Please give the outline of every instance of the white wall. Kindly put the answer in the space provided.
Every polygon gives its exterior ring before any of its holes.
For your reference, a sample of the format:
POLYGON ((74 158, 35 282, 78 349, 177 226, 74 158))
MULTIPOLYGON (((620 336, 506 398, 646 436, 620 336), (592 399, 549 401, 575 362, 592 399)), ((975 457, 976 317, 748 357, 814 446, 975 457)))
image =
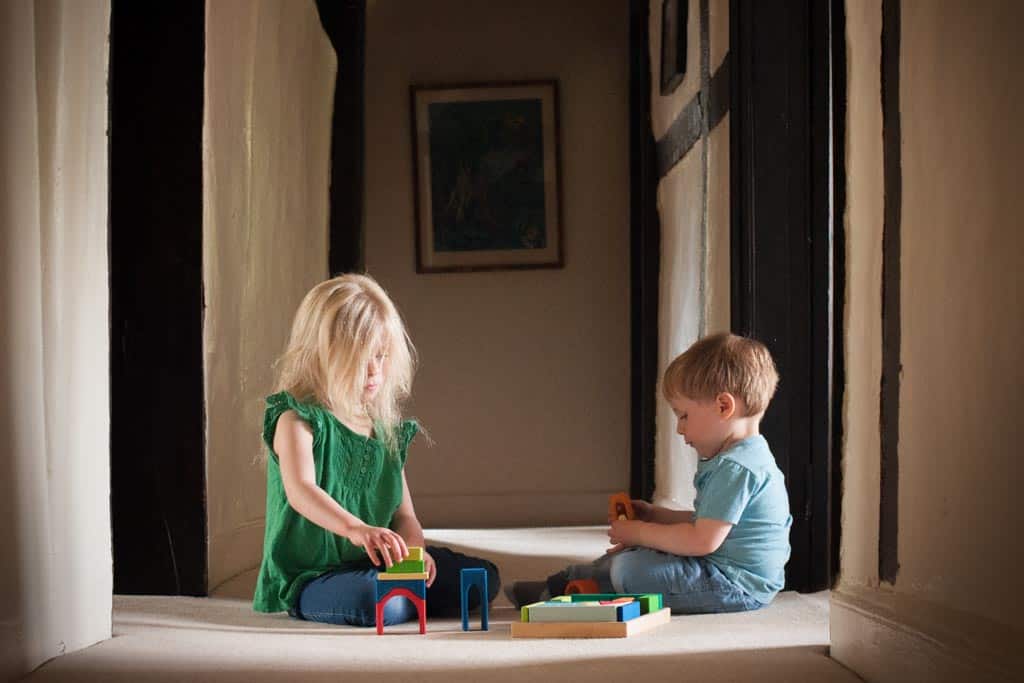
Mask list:
POLYGON ((841 578, 832 603, 832 655, 869 680, 991 680, 1024 676, 1019 646, 1024 638, 1024 601, 1018 590, 1017 531, 1021 517, 1017 500, 1023 482, 1017 440, 1018 392, 1024 381, 1018 351, 1024 328, 1019 301, 1022 294, 1020 217, 1024 211, 1017 166, 1024 150, 1024 137, 1016 125, 1023 110, 1018 29, 1024 19, 1024 7, 1010 0, 971 4, 952 1, 902 4, 900 107, 902 127, 902 378, 900 395, 898 553, 900 568, 894 584, 880 583, 877 570, 878 523, 881 237, 883 196, 879 67, 880 1, 847 2, 849 53, 846 390, 841 578))
POLYGON ((0 2, 0 202, 0 317, 3 321, 0 356, 4 411, 0 433, 6 451, 0 471, 0 677, 5 680, 22 675, 48 659, 92 644, 111 635, 112 557, 109 506, 109 367, 107 227, 107 87, 109 4, 102 0, 79 2, 0 2))
MULTIPOLYGON (((729 120, 727 115, 706 137, 702 137, 658 184, 658 207, 661 226, 661 267, 659 297, 659 375, 677 355, 705 334, 730 330, 729 173, 729 120)), ((672 94, 660 95, 660 66, 663 0, 651 0, 649 17, 651 76, 652 127, 655 140, 662 138, 688 103, 699 94, 701 85, 700 32, 700 2, 689 2, 686 76, 672 94)), ((659 383, 656 442, 656 499, 659 504, 692 510, 694 495, 693 479, 697 461, 696 452, 676 435, 676 420, 668 404, 661 397, 659 383)), ((711 75, 720 67, 728 51, 728 0, 712 0, 709 4, 709 46, 711 75)))
POLYGON ((468 0, 378 1, 369 3, 367 25, 366 264, 402 309, 422 359, 411 408, 431 432, 437 446, 427 449, 421 439, 413 447, 407 468, 417 508, 424 524, 457 526, 601 522, 605 517, 608 494, 629 488, 629 334, 628 5, 620 0, 531 0, 512 3, 473 2, 468 0), (412 158, 409 113, 409 84, 541 79, 558 78, 560 91, 562 197, 565 269, 419 275, 415 273, 412 158))
POLYGON ((261 560, 265 506, 265 467, 254 462, 262 447, 260 436, 265 396, 273 390, 272 363, 283 350, 297 305, 308 289, 327 276, 327 239, 329 163, 336 57, 321 27, 313 1, 267 0, 220 0, 207 4, 206 76, 204 120, 204 285, 206 305, 204 331, 207 431, 207 507, 209 534, 209 589, 258 564, 261 560))

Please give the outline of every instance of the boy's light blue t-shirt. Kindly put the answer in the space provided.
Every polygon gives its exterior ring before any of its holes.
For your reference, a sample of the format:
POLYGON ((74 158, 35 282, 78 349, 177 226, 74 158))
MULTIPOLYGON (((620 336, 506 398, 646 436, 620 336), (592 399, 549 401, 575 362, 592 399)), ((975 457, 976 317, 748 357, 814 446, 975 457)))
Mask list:
POLYGON ((784 567, 790 556, 789 533, 792 522, 784 479, 764 438, 757 434, 734 444, 727 450, 708 460, 699 461, 696 476, 695 519, 704 518, 720 520, 734 525, 722 545, 707 558, 731 580, 758 601, 767 604, 784 585, 784 567))

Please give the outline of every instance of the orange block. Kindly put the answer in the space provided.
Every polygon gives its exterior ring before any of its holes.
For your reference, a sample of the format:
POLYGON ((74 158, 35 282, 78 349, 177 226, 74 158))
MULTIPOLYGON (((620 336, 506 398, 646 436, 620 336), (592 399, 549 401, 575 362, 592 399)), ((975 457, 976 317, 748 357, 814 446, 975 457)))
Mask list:
POLYGON ((565 595, 570 595, 579 593, 584 594, 596 594, 600 592, 598 582, 588 579, 571 580, 566 586, 565 591, 565 595))
POLYGON ((627 519, 631 520, 635 518, 635 513, 630 499, 628 495, 624 493, 618 493, 611 496, 609 502, 609 516, 613 519, 627 519))

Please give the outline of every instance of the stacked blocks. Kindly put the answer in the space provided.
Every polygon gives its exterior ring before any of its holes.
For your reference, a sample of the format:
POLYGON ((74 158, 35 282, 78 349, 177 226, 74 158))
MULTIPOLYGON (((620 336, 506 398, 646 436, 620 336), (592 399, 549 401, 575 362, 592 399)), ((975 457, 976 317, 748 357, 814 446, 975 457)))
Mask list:
POLYGON ((405 560, 394 564, 384 572, 378 572, 376 586, 376 627, 378 636, 383 634, 383 611, 387 601, 393 597, 400 596, 408 598, 416 607, 419 619, 419 632, 423 635, 426 631, 426 580, 428 576, 423 558, 423 549, 419 547, 409 547, 409 554, 405 560))
POLYGON ((460 586, 462 627, 463 631, 469 631, 468 618, 468 601, 469 591, 474 585, 478 588, 481 599, 481 630, 485 631, 489 630, 488 619, 488 585, 486 572, 485 568, 463 568, 460 572, 460 586))
POLYGON ((550 601, 534 603, 521 608, 521 621, 512 625, 512 637, 541 638, 560 638, 625 637, 648 630, 669 621, 671 610, 664 608, 662 594, 577 594, 554 597, 550 601))

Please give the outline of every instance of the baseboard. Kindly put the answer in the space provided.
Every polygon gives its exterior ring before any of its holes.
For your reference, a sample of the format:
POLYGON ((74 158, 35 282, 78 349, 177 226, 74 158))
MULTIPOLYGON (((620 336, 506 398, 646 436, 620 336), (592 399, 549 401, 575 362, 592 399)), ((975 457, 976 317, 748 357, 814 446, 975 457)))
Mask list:
POLYGON ((591 492, 527 492, 460 495, 437 495, 416 493, 414 498, 417 514, 424 527, 435 528, 499 528, 545 526, 569 526, 602 524, 606 522, 609 496, 617 491, 591 492))
POLYGON ((916 681, 945 682, 1021 680, 1024 673, 1024 659, 1020 651, 1021 634, 983 618, 889 591, 859 587, 844 587, 832 592, 830 612, 830 653, 833 658, 871 683, 916 681))

